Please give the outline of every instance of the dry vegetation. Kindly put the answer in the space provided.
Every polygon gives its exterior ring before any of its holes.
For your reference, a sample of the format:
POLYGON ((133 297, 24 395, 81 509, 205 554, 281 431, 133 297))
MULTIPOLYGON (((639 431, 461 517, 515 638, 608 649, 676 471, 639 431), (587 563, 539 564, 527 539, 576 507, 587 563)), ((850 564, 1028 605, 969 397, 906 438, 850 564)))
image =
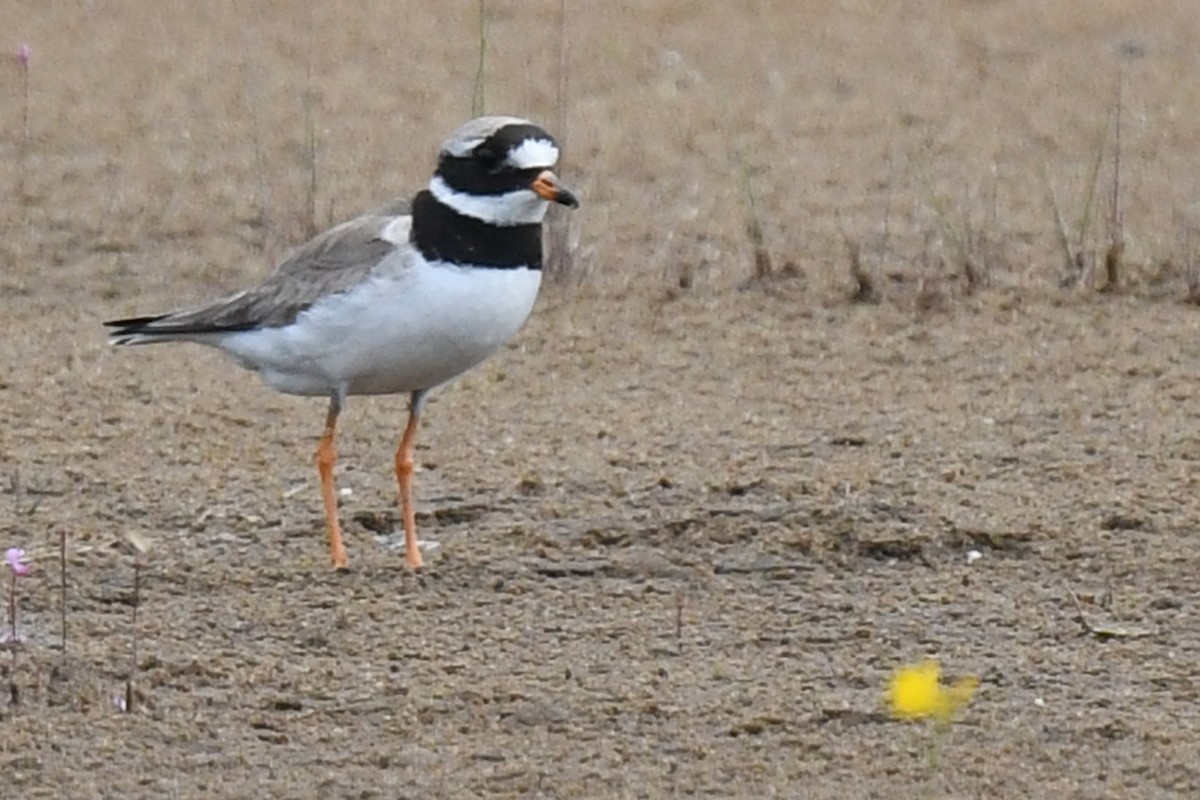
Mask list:
POLYGON ((342 476, 353 573, 327 572, 311 455, 322 413, 316 404, 275 396, 209 352, 106 350, 99 321, 206 299, 250 282, 309 231, 411 190, 426 179, 436 146, 477 104, 481 3, 86 2, 9 7, 1 46, 32 45, 27 73, 11 58, 0 75, 0 479, 0 547, 26 546, 37 560, 19 595, 26 642, 0 658, 14 702, 0 701, 0 780, 20 797, 774 796, 1189 797, 1199 793, 1196 460, 1200 458, 1197 165, 1200 148, 1200 19, 1191 0, 828 2, 484 2, 486 109, 521 113, 567 131, 564 175, 585 206, 553 245, 572 265, 513 348, 433 400, 417 483, 426 535, 438 541, 427 576, 409 576, 392 550, 389 460, 402 403, 357 401, 346 416, 342 476), (887 720, 878 701, 892 667, 930 652, 983 679, 978 697, 931 767, 927 731, 887 720), (69 538, 68 653, 59 646, 58 536, 69 538), (121 715, 137 607, 137 673, 121 715))

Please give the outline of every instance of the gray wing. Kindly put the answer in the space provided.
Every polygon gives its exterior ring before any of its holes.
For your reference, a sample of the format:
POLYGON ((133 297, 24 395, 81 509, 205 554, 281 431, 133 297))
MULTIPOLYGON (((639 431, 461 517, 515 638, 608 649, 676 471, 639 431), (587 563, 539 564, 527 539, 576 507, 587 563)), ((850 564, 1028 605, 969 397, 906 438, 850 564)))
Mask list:
POLYGON ((384 258, 407 242, 387 236, 389 226, 410 214, 405 201, 397 201, 365 215, 337 226, 319 235, 300 247, 274 270, 260 285, 199 309, 165 315, 112 321, 105 324, 116 329, 109 334, 118 343, 136 343, 178 336, 227 332, 285 325, 322 297, 344 291, 364 279, 384 258))

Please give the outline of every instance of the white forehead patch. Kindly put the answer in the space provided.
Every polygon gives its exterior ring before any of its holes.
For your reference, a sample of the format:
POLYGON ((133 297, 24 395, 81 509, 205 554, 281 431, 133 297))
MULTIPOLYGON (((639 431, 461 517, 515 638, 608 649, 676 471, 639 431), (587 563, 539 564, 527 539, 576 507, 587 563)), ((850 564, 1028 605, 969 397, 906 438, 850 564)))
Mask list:
POLYGON ((558 161, 559 151, 552 141, 545 139, 526 139, 519 146, 508 153, 506 160, 514 167, 521 170, 542 167, 549 168, 554 166, 558 161))

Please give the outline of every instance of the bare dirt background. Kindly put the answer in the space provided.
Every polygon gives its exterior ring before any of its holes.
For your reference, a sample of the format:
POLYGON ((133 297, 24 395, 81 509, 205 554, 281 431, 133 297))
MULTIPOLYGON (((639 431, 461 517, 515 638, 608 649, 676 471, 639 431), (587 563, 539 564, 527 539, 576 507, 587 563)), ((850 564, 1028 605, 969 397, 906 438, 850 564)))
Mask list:
MULTIPOLYGON (((274 395, 217 355, 192 348, 109 351, 99 321, 208 299, 251 282, 305 235, 311 130, 315 137, 318 225, 419 187, 443 136, 469 116, 478 45, 478 4, 95 2, 6 4, 2 46, 31 43, 29 137, 23 141, 21 72, 6 62, 0 99, 0 415, 0 546, 26 546, 37 568, 19 587, 23 646, 0 667, 18 702, 0 702, 0 769, 5 797, 1194 797, 1200 795, 1197 608, 1200 310, 1186 303, 1194 237, 1200 126, 1200 19, 1193 2, 937 2, 569 3, 569 106, 558 114, 558 2, 487 2, 486 108, 544 119, 567 143, 563 174, 585 201, 572 223, 576 280, 549 289, 514 346, 433 398, 421 437, 417 489, 430 569, 410 575, 395 550, 391 455, 405 414, 401 398, 353 401, 342 423, 340 482, 353 571, 328 571, 313 457, 324 404, 274 395), (1118 292, 1101 293, 1102 270, 1068 288, 1048 191, 1074 230, 1099 156, 1101 191, 1112 185, 1116 86, 1120 73, 1125 264, 1118 292), (891 670, 928 654, 983 681, 975 702, 948 736, 888 720, 880 698, 891 670), (134 535, 152 543, 144 568, 134 714, 115 709, 129 668, 134 535), (57 536, 69 536, 68 654, 58 649, 57 536), (846 241, 857 247, 880 303, 852 303, 846 241), (752 204, 776 275, 750 283, 752 204), (1102 639, 1085 631, 1084 621, 1140 635, 1102 639)), ((1081 248, 1090 264, 1103 244, 1110 201, 1100 196, 1081 248)))

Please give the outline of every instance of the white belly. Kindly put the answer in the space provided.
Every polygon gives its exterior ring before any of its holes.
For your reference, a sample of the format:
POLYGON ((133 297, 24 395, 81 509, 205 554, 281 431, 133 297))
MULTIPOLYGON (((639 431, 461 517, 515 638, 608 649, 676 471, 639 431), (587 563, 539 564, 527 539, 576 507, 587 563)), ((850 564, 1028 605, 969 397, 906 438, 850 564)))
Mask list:
POLYGON ((301 395, 406 393, 430 388, 450 380, 486 359, 517 333, 530 314, 540 285, 540 270, 478 268, 426 263, 418 259, 411 267, 391 274, 374 274, 357 287, 315 303, 288 325, 227 335, 216 345, 259 373, 268 385, 282 392, 301 395))

